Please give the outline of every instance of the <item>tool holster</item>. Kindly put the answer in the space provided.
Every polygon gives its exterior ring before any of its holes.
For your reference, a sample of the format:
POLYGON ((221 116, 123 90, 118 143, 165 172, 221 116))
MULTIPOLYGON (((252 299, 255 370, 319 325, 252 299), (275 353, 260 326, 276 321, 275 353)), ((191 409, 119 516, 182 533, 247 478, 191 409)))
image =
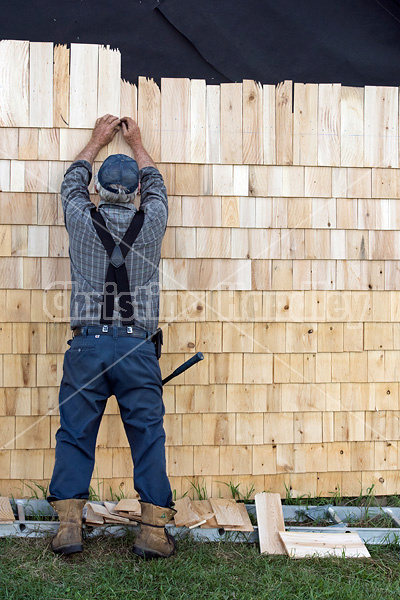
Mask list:
POLYGON ((163 333, 161 328, 159 328, 151 335, 151 339, 154 344, 156 349, 156 354, 158 360, 161 357, 162 349, 161 347, 163 343, 163 333))

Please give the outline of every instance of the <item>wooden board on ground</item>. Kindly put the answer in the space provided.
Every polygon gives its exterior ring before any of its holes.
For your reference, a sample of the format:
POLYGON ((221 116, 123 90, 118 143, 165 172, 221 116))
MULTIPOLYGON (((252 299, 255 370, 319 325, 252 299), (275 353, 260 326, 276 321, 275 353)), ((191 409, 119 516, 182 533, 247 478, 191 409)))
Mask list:
POLYGON ((191 500, 192 508, 194 512, 198 515, 201 520, 198 524, 191 526, 193 527, 197 527, 200 525, 203 527, 218 527, 217 523, 214 518, 215 516, 210 503, 206 500, 191 500), (209 525, 210 520, 215 520, 215 525, 209 525))
POLYGON ((140 515, 141 513, 141 508, 139 500, 134 499, 122 498, 115 506, 114 510, 118 512, 123 512, 132 513, 140 515))
POLYGON ((141 519, 141 514, 140 514, 136 512, 125 512, 121 511, 120 514, 124 516, 125 516, 131 520, 133 520, 140 521, 141 519))
POLYGON ((204 518, 198 514, 193 509, 192 504, 189 498, 186 496, 176 501, 174 507, 177 512, 174 517, 175 525, 178 527, 182 526, 191 527, 197 524, 204 523, 204 518))
POLYGON ((285 530, 283 514, 280 494, 276 493, 267 493, 263 492, 255 495, 255 499, 258 527, 260 547, 260 552, 270 554, 286 554, 286 549, 278 533, 285 530))
POLYGON ((358 533, 324 533, 302 532, 299 531, 295 532, 278 532, 288 553, 291 558, 300 558, 316 556, 320 557, 329 556, 347 557, 356 558, 370 557, 369 553, 358 533))
POLYGON ((212 509, 215 513, 215 517, 217 521, 219 527, 232 526, 240 526, 244 525, 242 516, 240 511, 234 499, 210 498, 210 502, 212 509))
POLYGON ((1 524, 11 524, 13 523, 15 519, 14 515, 9 498, 7 497, 0 497, 0 520, 1 524))
MULTIPOLYGON (((97 525, 104 524, 104 514, 102 514, 101 509, 96 508, 99 506, 89 502, 85 505, 87 510, 86 515, 86 521, 85 519, 86 524, 93 524, 97 525)), ((102 507, 106 513, 109 513, 102 507)))
POLYGON ((254 528, 252 524, 246 507, 244 503, 237 503, 237 506, 241 514, 243 521, 243 525, 237 526, 226 526, 223 528, 227 531, 232 531, 253 532, 254 528))
POLYGON ((218 526, 215 518, 215 514, 212 510, 210 502, 207 500, 193 500, 191 502, 193 510, 202 520, 205 520, 205 523, 201 524, 201 528, 217 528, 218 526))
POLYGON ((119 514, 115 509, 117 503, 106 501, 104 501, 104 506, 110 514, 114 514, 115 516, 119 516, 119 514))
POLYGON ((117 516, 113 514, 110 514, 105 517, 104 518, 104 522, 107 523, 123 523, 128 524, 130 523, 132 519, 124 517, 120 515, 117 516))
POLYGON ((116 522, 128 522, 129 524, 130 519, 127 517, 122 515, 116 511, 115 510, 115 504, 108 502, 104 501, 104 506, 108 512, 109 514, 106 518, 106 520, 116 522))
POLYGON ((89 503, 89 502, 85 505, 87 506, 86 523, 89 524, 117 523, 129 523, 129 519, 117 514, 110 513, 107 507, 105 506, 94 503, 89 503))

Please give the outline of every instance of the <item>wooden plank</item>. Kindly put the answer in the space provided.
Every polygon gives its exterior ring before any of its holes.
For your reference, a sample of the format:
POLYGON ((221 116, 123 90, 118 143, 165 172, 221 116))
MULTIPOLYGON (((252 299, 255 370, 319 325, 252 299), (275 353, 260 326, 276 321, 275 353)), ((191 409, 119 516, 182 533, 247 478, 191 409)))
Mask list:
POLYGON ((178 289, 195 290, 251 289, 251 270, 252 266, 250 260, 212 259, 164 259, 163 262, 164 273, 163 288, 167 290, 174 290, 178 289))
POLYGON ((320 557, 333 556, 351 558, 365 558, 370 557, 368 550, 362 541, 358 533, 324 533, 302 532, 297 531, 295 532, 279 532, 279 535, 283 542, 288 553, 291 558, 300 558, 316 556, 320 557))
POLYGON ((259 535, 260 549, 260 553, 275 554, 286 554, 286 550, 278 532, 284 532, 285 528, 280 494, 276 493, 267 493, 263 492, 255 495, 255 500, 259 535))
POLYGON ((293 125, 292 102, 292 81, 285 81, 276 87, 276 162, 280 165, 289 165, 293 164, 293 125))
POLYGON ((192 500, 191 503, 192 510, 199 516, 199 522, 189 527, 192 528, 200 526, 204 528, 216 527, 218 526, 215 519, 215 515, 208 500, 192 500))
POLYGON ((19 128, 19 151, 18 160, 38 160, 38 129, 34 128, 19 128))
MULTIPOLYGON (((39 129, 38 150, 38 154, 36 158, 40 160, 44 160, 59 161, 59 151, 60 141, 59 136, 60 130, 57 128, 50 128, 46 129, 39 129)), ((35 132, 35 129, 31 130, 35 132)))
POLYGON ((232 196, 234 191, 233 184, 234 184, 233 177, 233 169, 232 165, 212 165, 213 179, 213 194, 219 196, 232 196))
POLYGON ((98 65, 97 116, 98 118, 106 114, 111 114, 119 117, 120 105, 120 96, 121 58, 120 50, 113 50, 108 47, 100 46, 98 49, 98 65))
POLYGON ((317 163, 317 134, 318 92, 318 84, 308 84, 294 83, 294 90, 293 145, 293 164, 315 166, 317 163))
POLYGON ((29 42, 25 41, 20 41, 0 40, 0 126, 7 127, 13 126, 20 127, 25 127, 29 126, 29 42))
POLYGON ((24 191, 29 192, 48 192, 49 172, 48 161, 25 161, 24 166, 24 191))
MULTIPOLYGON (((113 113, 125 117, 129 117, 136 122, 138 117, 137 112, 137 90, 136 86, 121 78, 120 87, 120 107, 117 113, 113 113)), ((126 142, 121 129, 107 147, 107 154, 125 154, 134 158, 132 149, 127 142, 126 142)), ((143 138, 143 131, 142 133, 142 140, 143 138)))
POLYGON ((98 94, 98 65, 99 49, 98 45, 88 44, 71 44, 70 67, 70 127, 75 128, 93 128, 97 116, 98 94))
MULTIPOLYGON (((80 129, 76 130, 63 128, 65 129, 60 129, 60 161, 73 161, 78 154, 87 144, 91 138, 92 130, 86 129, 80 129)), ((59 189, 52 185, 49 191, 53 192, 54 191, 59 192, 59 189)))
POLYGON ((198 163, 202 163, 206 162, 206 84, 204 80, 191 80, 190 84, 191 88, 190 103, 190 109, 191 115, 190 119, 191 129, 191 162, 198 163))
MULTIPOLYGON (((59 193, 64 176, 66 168, 67 168, 63 162, 50 161, 49 164, 49 186, 48 191, 51 193, 59 193)), ((63 223, 62 209, 61 202, 58 206, 58 214, 61 218, 59 224, 63 223)), ((61 139, 60 141, 60 148, 61 146, 61 139)), ((59 152, 62 150, 59 148, 59 152)), ((60 135, 61 138, 61 132, 60 135)))
POLYGON ((398 88, 392 87, 366 86, 365 91, 364 126, 364 166, 383 167, 392 167, 396 168, 399 166, 398 155, 398 88))
POLYGON ((214 510, 216 521, 220 527, 231 526, 241 526, 244 524, 242 515, 234 499, 210 498, 210 502, 213 512, 214 510))
POLYGON ((185 78, 161 78, 161 162, 190 162, 191 147, 190 136, 191 132, 190 125, 190 80, 185 78))
POLYGON ((10 183, 11 169, 11 165, 9 160, 1 160, 0 158, 0 191, 4 191, 5 192, 10 191, 10 183))
POLYGON ((99 525, 104 523, 104 513, 106 514, 109 512, 103 507, 89 502, 85 505, 87 509, 85 522, 91 524, 99 524, 99 525), (102 510, 100 510, 103 509, 103 513, 102 510))
MULTIPOLYGON (((94 524, 113 523, 129 523, 129 519, 110 513, 104 502, 104 506, 93 502, 88 502, 86 505, 87 508, 86 523, 94 524)), ((114 506, 113 504, 110 506, 114 506)))
POLYGON ((263 160, 264 164, 276 164, 275 124, 276 118, 275 104, 276 98, 275 99, 276 93, 274 85, 264 85, 263 88, 263 160))
POLYGON ((111 502, 104 501, 104 506, 107 510, 109 514, 106 518, 111 521, 111 520, 117 522, 129 522, 130 520, 129 518, 121 516, 115 509, 115 504, 111 502))
POLYGON ((318 109, 318 165, 323 166, 340 166, 340 133, 341 129, 340 120, 340 110, 341 88, 340 84, 319 84, 318 109))
POLYGON ((15 192, 24 192, 25 188, 25 180, 24 182, 25 174, 25 161, 19 161, 11 160, 10 179, 10 191, 15 192))
POLYGON ((115 507, 115 511, 120 512, 127 512, 141 514, 141 506, 139 500, 135 499, 122 498, 115 507))
POLYGON ((0 496, 0 521, 2 525, 8 524, 12 524, 15 520, 14 514, 11 505, 9 498, 0 496))
POLYGON ((363 165, 364 147, 364 88, 349 87, 343 86, 341 92, 341 165, 359 167, 363 165))
POLYGON ((225 83, 220 85, 221 91, 221 162, 229 164, 242 164, 243 159, 242 144, 242 84, 238 83, 225 83))
POLYGON ((19 128, 4 127, 0 127, 0 159, 4 159, 8 160, 13 159, 19 159, 19 128))
POLYGON ((53 91, 53 121, 54 127, 67 127, 69 123, 69 99, 70 77, 69 71, 70 69, 70 52, 66 45, 56 45, 54 49, 53 91))
POLYGON ((30 42, 30 83, 29 87, 30 97, 30 109, 29 114, 31 127, 53 127, 53 43, 47 42, 30 42))
POLYGON ((119 115, 122 117, 126 116, 131 118, 137 122, 137 86, 127 81, 122 79, 120 83, 120 108, 119 115))
POLYGON ((215 518, 215 514, 212 510, 211 504, 210 504, 209 500, 191 500, 193 510, 198 514, 200 518, 206 518, 206 523, 202 524, 200 528, 218 528, 218 524, 215 518))
POLYGON ((220 163, 221 141, 221 123, 220 100, 220 86, 214 85, 207 85, 206 94, 206 163, 220 163))
POLYGON ((152 79, 148 79, 144 77, 139 77, 138 82, 138 113, 137 117, 139 126, 141 130, 142 141, 145 148, 154 161, 157 162, 161 160, 161 102, 160 89, 152 79))
POLYGON ((261 85, 251 80, 243 80, 243 164, 263 164, 263 89, 261 85))
POLYGON ((234 531, 253 532, 254 528, 252 524, 246 507, 244 503, 241 502, 236 504, 239 510, 243 520, 243 525, 237 526, 224 526, 225 531, 234 531))
POLYGON ((179 527, 183 526, 190 527, 205 521, 198 513, 194 511, 191 502, 191 500, 186 496, 176 501, 174 507, 177 512, 174 516, 174 521, 176 526, 179 527))

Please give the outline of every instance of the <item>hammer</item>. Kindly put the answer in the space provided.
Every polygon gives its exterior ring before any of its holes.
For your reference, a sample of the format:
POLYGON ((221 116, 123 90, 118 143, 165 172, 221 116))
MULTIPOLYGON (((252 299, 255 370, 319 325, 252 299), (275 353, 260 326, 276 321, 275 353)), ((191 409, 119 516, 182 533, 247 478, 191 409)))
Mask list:
POLYGON ((198 362, 204 359, 204 357, 203 353, 199 352, 186 361, 176 369, 168 376, 162 380, 162 384, 164 385, 173 378, 179 375, 194 365, 198 362))

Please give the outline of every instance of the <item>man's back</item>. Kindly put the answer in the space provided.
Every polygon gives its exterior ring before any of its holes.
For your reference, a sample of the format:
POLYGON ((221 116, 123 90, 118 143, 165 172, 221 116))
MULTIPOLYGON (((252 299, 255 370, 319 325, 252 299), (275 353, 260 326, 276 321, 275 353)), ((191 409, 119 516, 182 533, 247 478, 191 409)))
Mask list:
MULTIPOLYGON (((72 289, 71 296, 71 327, 100 323, 101 305, 109 258, 93 225, 90 212, 93 207, 87 187, 91 176, 91 165, 86 161, 75 161, 68 170, 65 176, 61 191, 66 228, 69 233, 72 289)), ((125 260, 129 280, 135 320, 138 326, 152 332, 157 328, 159 315, 159 276, 158 269, 161 252, 161 245, 167 222, 168 210, 167 195, 161 174, 153 167, 146 167, 140 171, 141 187, 141 208, 145 213, 144 223, 140 232, 125 260)), ((132 203, 114 204, 101 200, 99 204, 99 209, 107 228, 117 244, 121 241, 136 212, 136 208, 132 203)), ((121 325, 121 315, 115 310, 114 315, 114 325, 121 325)))

